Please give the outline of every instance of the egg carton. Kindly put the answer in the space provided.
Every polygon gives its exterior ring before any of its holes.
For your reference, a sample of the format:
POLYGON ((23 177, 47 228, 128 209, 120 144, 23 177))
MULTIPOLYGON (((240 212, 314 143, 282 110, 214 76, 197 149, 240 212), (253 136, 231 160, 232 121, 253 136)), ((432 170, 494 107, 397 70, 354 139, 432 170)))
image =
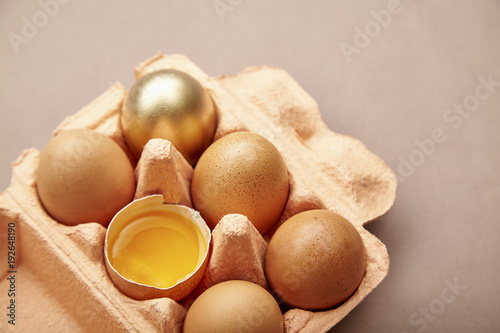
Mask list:
MULTIPOLYGON (((343 318, 377 286, 388 273, 389 259, 386 247, 362 226, 384 215, 394 203, 397 183, 395 175, 389 167, 355 138, 335 133, 328 129, 322 119, 316 103, 285 70, 269 66, 250 67, 235 75, 210 77, 184 55, 164 55, 160 53, 135 67, 135 79, 155 70, 170 68, 186 72, 197 79, 207 90, 215 102, 218 124, 214 140, 232 132, 243 131, 255 132, 269 139, 281 153, 288 167, 290 184, 289 199, 280 220, 267 234, 261 236, 245 216, 237 214, 226 215, 213 231, 210 262, 201 283, 190 295, 180 302, 165 298, 137 301, 122 294, 112 283, 106 271, 103 259, 105 228, 96 222, 70 226, 60 224, 47 215, 36 194, 36 171, 40 153, 37 149, 26 149, 13 164, 11 186, 0 195, 0 270, 1 280, 0 305, 8 304, 9 272, 13 271, 16 278, 16 326, 9 325, 4 317, 0 323, 0 331, 52 332, 57 331, 88 332, 181 332, 183 320, 191 303, 205 289, 223 280, 240 279, 251 281, 269 289, 264 273, 264 260, 268 242, 278 226, 291 216, 305 210, 321 208, 331 210, 347 218, 359 231, 367 251, 367 265, 363 279, 354 294, 340 306, 322 311, 310 311, 282 306, 285 332, 326 332, 343 318), (14 268, 7 265, 8 225, 15 225, 16 241, 16 262, 14 268)), ((96 130, 114 139, 128 155, 134 165, 137 184, 136 199, 151 194, 163 194, 166 202, 191 206, 190 185, 193 169, 169 141, 154 138, 147 144, 139 161, 130 154, 122 135, 119 119, 121 109, 127 90, 118 81, 80 111, 64 120, 53 133, 72 128, 88 128, 96 130)))

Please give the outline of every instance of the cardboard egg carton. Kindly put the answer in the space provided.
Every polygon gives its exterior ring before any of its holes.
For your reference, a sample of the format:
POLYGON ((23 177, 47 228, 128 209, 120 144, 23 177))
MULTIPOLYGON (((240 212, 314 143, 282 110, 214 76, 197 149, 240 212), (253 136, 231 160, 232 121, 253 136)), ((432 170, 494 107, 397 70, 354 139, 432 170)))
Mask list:
MULTIPOLYGON (((273 143, 282 154, 289 170, 290 188, 289 199, 280 220, 263 238, 245 216, 237 214, 226 215, 213 231, 211 258, 203 280, 191 295, 179 303, 167 298, 137 301, 122 294, 110 280, 103 261, 104 227, 96 223, 88 223, 70 227, 58 223, 45 212, 36 194, 36 171, 40 152, 35 149, 25 150, 13 164, 12 183, 6 191, 0 194, 0 277, 0 305, 8 304, 7 291, 9 285, 6 246, 8 224, 16 223, 16 326, 9 325, 5 319, 0 322, 0 331, 6 332, 18 330, 44 332, 62 331, 85 332, 181 332, 184 317, 191 303, 203 290, 221 281, 232 279, 245 279, 269 289, 265 277, 264 262, 268 241, 278 226, 291 216, 305 210, 319 208, 335 211, 350 220, 360 233, 367 251, 367 268, 360 286, 348 300, 334 309, 314 312, 283 307, 286 332, 326 332, 344 317, 374 289, 388 273, 389 259, 385 246, 362 226, 386 213, 395 201, 396 177, 389 167, 355 138, 335 133, 328 129, 322 120, 316 103, 284 70, 268 66, 253 67, 231 76, 210 77, 184 56, 158 54, 135 68, 136 78, 154 70, 172 68, 186 72, 196 78, 208 90, 216 105, 218 124, 215 140, 231 132, 250 131, 263 135, 273 143)), ((191 206, 190 185, 193 169, 169 141, 154 138, 147 144, 140 160, 136 161, 129 151, 122 136, 119 119, 121 107, 127 92, 120 83, 116 83, 80 111, 64 120, 53 133, 72 128, 91 128, 111 137, 124 149, 136 167, 137 198, 156 193, 163 194, 166 202, 191 206)))

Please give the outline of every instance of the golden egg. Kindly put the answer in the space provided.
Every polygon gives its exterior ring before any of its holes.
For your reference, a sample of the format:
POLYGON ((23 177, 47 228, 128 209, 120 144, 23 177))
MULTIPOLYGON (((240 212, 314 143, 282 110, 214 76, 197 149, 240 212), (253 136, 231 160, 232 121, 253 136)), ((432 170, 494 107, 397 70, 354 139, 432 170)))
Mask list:
POLYGON ((294 215, 279 227, 269 243, 265 263, 266 275, 271 286, 278 296, 290 306, 311 310, 327 309, 339 305, 350 297, 356 290, 364 275, 366 264, 366 257, 365 248, 361 237, 355 227, 347 220, 334 212, 326 210, 310 210, 294 215))
POLYGON ((205 149, 211 144, 216 128, 216 117, 214 103, 204 87, 195 79, 186 73, 176 70, 175 69, 160 70, 144 75, 130 89, 123 106, 121 116, 121 125, 126 142, 134 155, 140 157, 144 146, 151 138, 162 138, 170 141, 189 163, 194 165, 205 149))

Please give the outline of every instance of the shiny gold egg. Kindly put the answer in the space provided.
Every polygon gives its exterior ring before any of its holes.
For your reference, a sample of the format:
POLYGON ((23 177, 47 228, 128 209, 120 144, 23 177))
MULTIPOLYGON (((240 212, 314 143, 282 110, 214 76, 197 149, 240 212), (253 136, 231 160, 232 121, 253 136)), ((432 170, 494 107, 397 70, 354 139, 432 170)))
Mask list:
POLYGON ((121 123, 124 136, 127 143, 133 154, 139 157, 145 144, 152 138, 160 138, 169 140, 186 159, 193 166, 206 148, 211 144, 216 128, 216 117, 214 103, 204 87, 195 79, 186 73, 176 70, 168 69, 155 71, 140 78, 130 89, 123 106, 121 116, 121 123))

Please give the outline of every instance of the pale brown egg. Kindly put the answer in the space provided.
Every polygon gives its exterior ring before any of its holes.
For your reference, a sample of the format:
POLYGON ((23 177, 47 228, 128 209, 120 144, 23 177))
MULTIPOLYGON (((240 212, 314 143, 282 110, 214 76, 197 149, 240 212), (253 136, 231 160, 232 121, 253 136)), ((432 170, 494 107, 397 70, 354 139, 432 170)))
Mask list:
POLYGON ((51 139, 44 149, 41 155, 37 172, 37 189, 40 200, 48 213, 57 221, 67 225, 74 225, 86 222, 97 222, 106 227, 114 215, 132 200, 135 190, 135 182, 133 168, 124 151, 110 138, 96 131, 88 129, 72 129, 61 132, 51 139))
POLYGON ((140 78, 130 89, 123 106, 121 116, 121 123, 124 136, 130 149, 136 157, 140 157, 145 144, 152 138, 168 139, 190 164, 195 164, 202 153, 211 143, 215 132, 216 124, 215 106, 211 98, 203 86, 194 78, 188 74, 177 70, 165 69, 149 73, 140 78))
POLYGON ((291 306, 311 310, 327 309, 339 305, 350 297, 357 288, 365 272, 366 262, 365 246, 356 228, 347 220, 334 212, 326 210, 310 210, 294 215, 281 225, 271 239, 267 252, 265 266, 266 274, 271 287, 284 302, 291 306))
POLYGON ((230 280, 215 285, 203 292, 194 302, 188 311, 184 322, 183 333, 230 333, 234 332, 261 333, 282 333, 284 330, 282 315, 279 307, 276 301, 271 294, 259 285, 247 281, 239 280, 230 280))
POLYGON ((272 143, 265 138, 257 134, 248 132, 238 132, 224 136, 212 144, 203 154, 195 167, 191 186, 192 198, 195 209, 199 211, 212 230, 224 215, 234 213, 246 215, 260 233, 265 233, 280 217, 287 201, 289 186, 287 167, 280 153, 272 143))

